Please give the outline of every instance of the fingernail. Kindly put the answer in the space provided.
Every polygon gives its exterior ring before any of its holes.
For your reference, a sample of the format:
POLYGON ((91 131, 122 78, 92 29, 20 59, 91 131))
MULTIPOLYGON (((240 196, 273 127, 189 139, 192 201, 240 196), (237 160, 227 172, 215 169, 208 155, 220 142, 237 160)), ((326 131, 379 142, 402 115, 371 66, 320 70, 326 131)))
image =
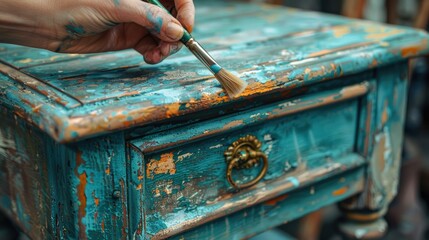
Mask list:
POLYGON ((168 23, 166 31, 166 35, 173 40, 179 40, 183 35, 183 27, 172 21, 168 23))
POLYGON ((182 45, 179 43, 180 44, 175 44, 171 45, 170 51, 170 55, 176 53, 180 50, 182 45))

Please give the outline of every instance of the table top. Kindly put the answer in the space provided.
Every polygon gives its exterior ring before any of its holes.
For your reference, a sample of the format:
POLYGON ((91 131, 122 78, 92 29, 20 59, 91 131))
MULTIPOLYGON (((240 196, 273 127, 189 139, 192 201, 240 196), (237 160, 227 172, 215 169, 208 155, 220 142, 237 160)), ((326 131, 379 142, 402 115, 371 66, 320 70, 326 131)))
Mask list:
POLYGON ((246 81, 249 85, 240 97, 230 100, 211 73, 186 49, 156 65, 145 64, 141 55, 132 50, 85 55, 73 54, 60 54, 43 50, 4 44, 0 44, 0 73, 0 104, 12 109, 14 113, 37 126, 59 142, 68 142, 129 128, 218 107, 233 108, 235 103, 245 103, 259 96, 288 91, 319 82, 364 71, 376 67, 386 65, 429 52, 428 33, 410 28, 386 25, 367 21, 348 19, 343 17, 262 4, 249 4, 226 1, 209 2, 197 2, 197 21, 193 35, 213 56, 220 64, 246 81))

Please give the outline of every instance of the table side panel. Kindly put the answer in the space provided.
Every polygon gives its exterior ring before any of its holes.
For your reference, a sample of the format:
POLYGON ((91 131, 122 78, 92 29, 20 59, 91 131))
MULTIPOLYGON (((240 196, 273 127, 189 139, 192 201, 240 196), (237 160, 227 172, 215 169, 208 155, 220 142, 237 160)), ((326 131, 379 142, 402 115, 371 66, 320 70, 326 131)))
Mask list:
POLYGON ((10 110, 0 107, 0 119, 2 123, 0 130, 0 179, 2 183, 0 187, 0 209, 19 225, 20 229, 34 239, 128 239, 128 221, 125 141, 122 133, 106 136, 68 145, 58 144, 51 138, 12 114, 10 110))

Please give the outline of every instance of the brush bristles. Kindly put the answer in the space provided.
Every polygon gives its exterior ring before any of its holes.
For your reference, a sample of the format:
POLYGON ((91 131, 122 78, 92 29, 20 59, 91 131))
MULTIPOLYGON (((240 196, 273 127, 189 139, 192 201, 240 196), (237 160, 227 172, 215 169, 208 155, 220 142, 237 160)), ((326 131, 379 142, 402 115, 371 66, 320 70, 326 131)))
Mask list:
POLYGON ((233 74, 226 70, 222 68, 217 74, 215 74, 216 79, 220 82, 222 86, 228 95, 228 96, 232 98, 237 96, 244 91, 247 85, 247 83, 233 74))

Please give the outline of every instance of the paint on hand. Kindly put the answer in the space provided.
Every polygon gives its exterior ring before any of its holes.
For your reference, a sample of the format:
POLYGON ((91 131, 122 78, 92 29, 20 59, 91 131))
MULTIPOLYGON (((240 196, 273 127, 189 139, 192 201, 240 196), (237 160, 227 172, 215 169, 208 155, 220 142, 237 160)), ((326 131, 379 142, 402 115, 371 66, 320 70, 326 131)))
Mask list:
POLYGON ((68 32, 69 36, 73 38, 74 37, 78 37, 84 35, 86 32, 83 26, 81 25, 76 24, 74 21, 70 21, 65 27, 67 32, 68 32))
POLYGON ((152 29, 148 29, 151 31, 158 33, 160 33, 162 28, 163 22, 163 18, 159 16, 156 16, 156 18, 152 12, 148 10, 146 14, 147 18, 153 25, 152 29))
POLYGON ((115 6, 119 6, 120 4, 120 0, 113 0, 115 6))

